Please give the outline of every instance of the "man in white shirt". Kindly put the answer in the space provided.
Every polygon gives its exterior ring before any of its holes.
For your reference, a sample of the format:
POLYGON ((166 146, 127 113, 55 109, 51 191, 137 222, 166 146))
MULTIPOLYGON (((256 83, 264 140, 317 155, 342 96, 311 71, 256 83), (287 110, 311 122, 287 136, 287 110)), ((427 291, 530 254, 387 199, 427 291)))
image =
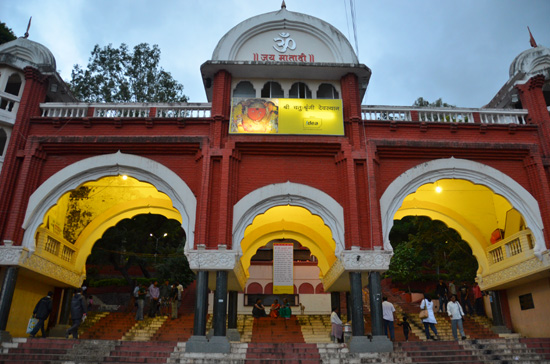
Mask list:
POLYGON ((452 329, 452 333, 455 340, 458 340, 457 331, 457 324, 463 340, 467 339, 463 329, 462 316, 463 318, 464 313, 460 304, 457 300, 457 295, 453 294, 451 297, 451 301, 447 303, 447 310, 448 314, 451 319, 452 329))
POLYGON ((176 281, 177 295, 177 300, 178 300, 177 304, 178 308, 181 306, 182 294, 184 290, 184 289, 181 283, 177 282, 176 281))
POLYGON ((383 296, 382 308, 383 316, 384 332, 387 336, 389 329, 390 337, 390 341, 395 341, 394 326, 394 315, 395 309, 393 304, 387 301, 387 297, 383 296))

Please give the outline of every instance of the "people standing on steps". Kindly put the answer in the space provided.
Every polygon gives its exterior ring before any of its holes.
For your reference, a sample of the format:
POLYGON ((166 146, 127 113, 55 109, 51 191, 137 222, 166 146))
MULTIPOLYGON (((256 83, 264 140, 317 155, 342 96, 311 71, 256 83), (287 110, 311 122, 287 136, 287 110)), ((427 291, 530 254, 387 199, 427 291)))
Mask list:
POLYGON ((476 315, 483 316, 485 316, 485 312, 483 304, 483 293, 480 288, 477 282, 475 282, 472 291, 473 291, 474 303, 474 307, 476 315))
POLYGON ((466 340, 466 336, 464 332, 462 319, 464 315, 464 312, 460 304, 457 300, 457 296, 452 294, 451 300, 447 305, 447 311, 450 318, 451 319, 452 333, 455 340, 458 340, 457 331, 457 325, 461 335, 462 340, 466 340))
POLYGON ((434 305, 431 298, 428 294, 425 294, 420 306, 420 309, 427 309, 428 313, 428 317, 422 320, 425 329, 426 339, 429 340, 431 339, 435 340, 439 340, 438 333, 436 327, 437 321, 434 314, 433 307, 434 305), (430 328, 435 335, 436 336, 430 336, 430 328))
POLYGON ((148 289, 148 293, 150 301, 149 314, 150 317, 153 318, 157 315, 159 306, 160 290, 158 286, 158 281, 154 281, 149 287, 148 289))
POLYGON ((387 297, 384 295, 382 305, 383 321, 384 332, 387 337, 389 331, 390 340, 395 342, 394 323, 394 315, 395 309, 393 304, 387 301, 387 297))
POLYGON ((74 339, 78 339, 78 329, 80 325, 86 318, 87 307, 84 296, 80 293, 83 291, 79 288, 75 290, 71 303, 71 315, 72 325, 66 332, 65 338, 68 338, 71 334, 74 339))
POLYGON ((408 343, 409 332, 413 330, 412 329, 408 321, 408 317, 405 315, 403 315, 402 322, 397 324, 400 326, 402 326, 403 330, 403 333, 405 337, 405 339, 408 343))
POLYGON ((33 312, 33 317, 39 320, 38 322, 30 333, 30 337, 34 338, 40 329, 44 339, 46 336, 44 325, 45 321, 49 316, 52 310, 52 300, 53 292, 49 291, 46 296, 40 299, 36 305, 33 312))
POLYGON ((438 312, 444 312, 446 311, 446 307, 445 307, 447 302, 448 290, 447 286, 444 282, 443 279, 439 279, 439 282, 436 287, 435 293, 437 294, 439 301, 439 307, 438 312))
POLYGON ((342 343, 343 341, 343 323, 340 318, 339 315, 339 308, 335 306, 332 310, 331 317, 331 324, 332 326, 331 335, 334 339, 335 342, 342 343))
POLYGON ((471 296, 470 295, 470 289, 466 281, 463 281, 462 285, 461 285, 459 290, 460 292, 460 298, 461 304, 465 313, 469 315, 473 315, 473 309, 471 304, 470 301, 471 296))
POLYGON ((453 279, 452 279, 449 284, 448 289, 448 294, 449 300, 452 295, 456 295, 457 293, 457 289, 455 284, 455 280, 453 279))
POLYGON ((178 309, 178 297, 179 293, 176 282, 171 287, 170 301, 171 307, 171 319, 177 319, 178 309))
POLYGON ((137 296, 136 298, 137 310, 135 319, 138 321, 142 321, 144 319, 143 315, 145 303, 145 300, 147 293, 146 289, 145 284, 142 284, 138 286, 137 296))

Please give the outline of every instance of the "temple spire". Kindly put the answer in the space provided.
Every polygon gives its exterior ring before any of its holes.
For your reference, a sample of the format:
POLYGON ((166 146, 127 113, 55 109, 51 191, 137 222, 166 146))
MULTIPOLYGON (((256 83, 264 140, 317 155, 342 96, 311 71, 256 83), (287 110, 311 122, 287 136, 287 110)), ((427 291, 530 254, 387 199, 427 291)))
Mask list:
POLYGON ((534 39, 534 38, 529 28, 530 27, 527 27, 529 32, 530 38, 530 45, 534 48, 536 48, 538 46, 534 39))
POLYGON ((281 9, 286 9, 286 5, 284 0, 282 2, 281 9))
POLYGON ((29 36, 29 32, 31 24, 32 19, 32 15, 29 20, 27 28, 25 34, 24 33, 24 38, 28 38, 29 36))

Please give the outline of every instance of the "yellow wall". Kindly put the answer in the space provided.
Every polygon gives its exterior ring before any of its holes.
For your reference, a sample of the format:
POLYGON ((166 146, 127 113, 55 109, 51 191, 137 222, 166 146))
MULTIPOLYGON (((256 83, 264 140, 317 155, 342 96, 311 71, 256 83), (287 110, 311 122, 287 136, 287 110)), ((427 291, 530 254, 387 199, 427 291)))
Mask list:
MULTIPOLYGON (((26 332, 27 325, 35 306, 40 299, 45 296, 49 290, 53 291, 54 287, 42 282, 37 281, 21 274, 21 269, 19 274, 18 274, 16 286, 12 302, 7 325, 7 331, 14 337, 25 337, 29 335, 26 332)), ((48 321, 45 322, 45 327, 47 327, 48 321)), ((37 336, 41 336, 40 332, 37 336)))
POLYGON ((514 331, 518 332, 527 337, 550 337, 550 326, 547 319, 550 308, 550 278, 544 278, 539 280, 527 283, 507 290, 507 294, 514 331), (532 294, 534 304, 534 308, 522 311, 520 306, 519 295, 532 294))

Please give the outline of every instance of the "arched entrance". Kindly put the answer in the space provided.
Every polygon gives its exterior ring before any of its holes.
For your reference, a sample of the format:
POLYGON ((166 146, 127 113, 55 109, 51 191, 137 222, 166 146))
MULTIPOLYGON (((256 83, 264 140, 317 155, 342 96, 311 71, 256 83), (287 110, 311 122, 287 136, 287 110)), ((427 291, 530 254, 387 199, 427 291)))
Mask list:
MULTIPOLYGON (((427 216, 434 220, 439 220, 458 232, 463 240, 467 241, 479 265, 476 279, 482 290, 489 290, 497 297, 491 302, 506 300, 506 310, 512 321, 519 320, 522 315, 520 307, 514 312, 515 301, 524 291, 514 287, 529 287, 529 291, 537 291, 547 268, 546 258, 547 254, 542 227, 541 213, 537 202, 530 193, 509 176, 489 166, 463 159, 450 158, 431 161, 408 170, 391 183, 381 198, 381 211, 385 249, 392 249, 389 243, 389 233, 394 219, 400 219, 406 216, 427 216)), ((494 324, 503 325, 503 318, 496 318, 494 324)), ((495 310, 500 311, 500 307, 491 307, 495 310)))
POLYGON ((27 314, 22 314, 43 295, 43 289, 61 289, 69 287, 80 287, 86 276, 86 260, 94 244, 108 228, 115 225, 123 219, 145 213, 159 214, 179 222, 190 240, 193 236, 196 200, 185 183, 169 169, 150 159, 119 153, 86 159, 66 167, 48 179, 31 195, 24 221, 23 253, 19 265, 21 279, 17 281, 9 322, 10 327, 25 329, 27 314))

